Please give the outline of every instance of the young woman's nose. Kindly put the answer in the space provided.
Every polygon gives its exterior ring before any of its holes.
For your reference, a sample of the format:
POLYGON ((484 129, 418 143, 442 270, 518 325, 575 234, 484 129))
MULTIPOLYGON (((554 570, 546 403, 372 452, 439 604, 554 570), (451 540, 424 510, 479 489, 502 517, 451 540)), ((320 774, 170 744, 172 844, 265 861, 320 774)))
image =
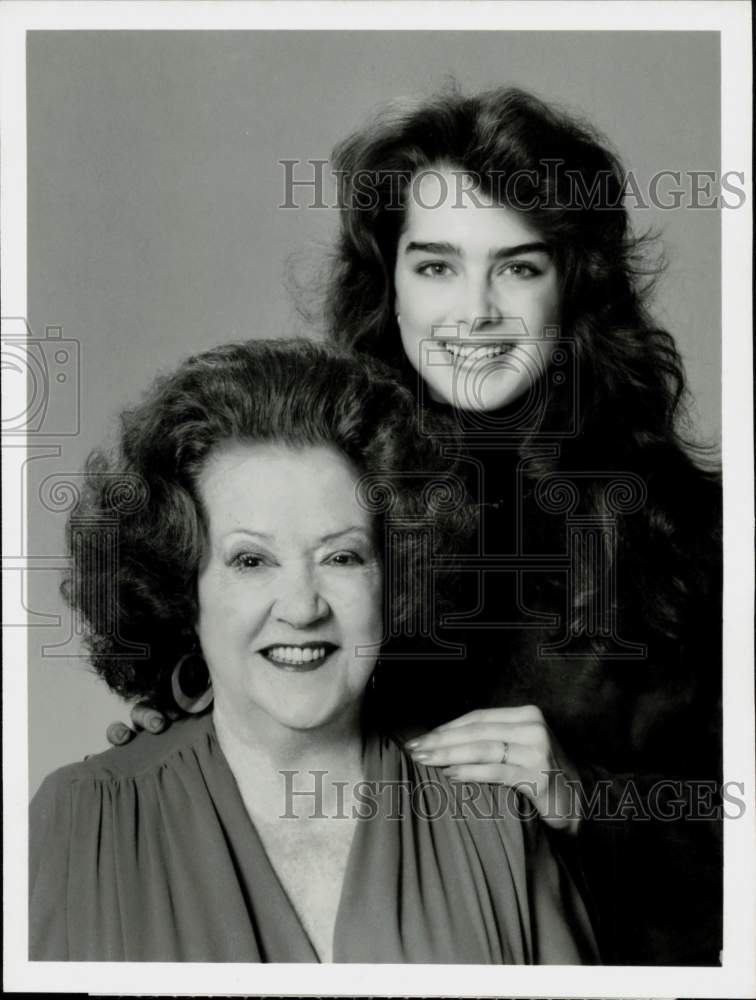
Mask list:
POLYGON ((503 317, 502 309, 489 275, 485 273, 470 273, 462 283, 460 300, 458 304, 458 315, 455 322, 460 326, 460 335, 471 334, 500 325, 503 317))
POLYGON ((314 575, 310 569, 305 567, 298 567, 290 571, 282 573, 280 579, 280 588, 274 603, 274 614, 277 619, 295 628, 300 629, 313 625, 325 618, 331 612, 328 603, 321 593, 314 575))

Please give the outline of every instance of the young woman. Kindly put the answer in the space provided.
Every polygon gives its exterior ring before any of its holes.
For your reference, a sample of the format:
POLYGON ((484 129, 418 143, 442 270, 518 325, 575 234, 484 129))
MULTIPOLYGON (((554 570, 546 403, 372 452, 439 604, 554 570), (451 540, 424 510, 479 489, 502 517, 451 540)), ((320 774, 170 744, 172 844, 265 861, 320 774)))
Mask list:
POLYGON ((590 128, 523 92, 506 89, 469 97, 446 93, 427 101, 395 104, 336 148, 332 164, 340 180, 340 233, 328 302, 328 327, 337 341, 395 366, 426 407, 451 410, 467 436, 466 459, 481 508, 482 531, 462 579, 454 630, 439 627, 438 638, 465 642, 465 667, 439 677, 435 715, 451 721, 416 741, 416 759, 448 767, 455 778, 526 784, 545 821, 574 834, 594 899, 604 960, 623 963, 716 964, 721 946, 721 830, 714 817, 720 767, 721 615, 718 477, 696 465, 677 428, 685 378, 672 335, 654 325, 645 304, 652 274, 622 204, 623 167, 590 128), (564 779, 579 777, 583 818, 564 779), (476 711, 457 718, 461 699, 476 711))
MULTIPOLYGON (((678 432, 685 380, 674 339, 654 324, 645 305, 653 274, 622 204, 622 165, 591 129, 519 90, 503 89, 467 98, 456 93, 395 104, 337 147, 333 161, 342 188, 338 245, 327 298, 327 328, 339 343, 392 365, 415 393, 421 410, 452 413, 467 438, 462 460, 480 511, 481 530, 462 568, 454 615, 431 623, 428 660, 414 657, 410 670, 424 692, 428 725, 445 724, 417 740, 416 759, 446 767, 454 778, 520 785, 578 855, 591 889, 604 961, 628 964, 717 964, 721 943, 721 824, 715 820, 721 737, 720 493, 717 475, 699 468, 678 432)), ((159 729, 164 721, 140 707, 134 718, 159 729)), ((392 672, 385 672, 383 694, 393 698, 392 672)))

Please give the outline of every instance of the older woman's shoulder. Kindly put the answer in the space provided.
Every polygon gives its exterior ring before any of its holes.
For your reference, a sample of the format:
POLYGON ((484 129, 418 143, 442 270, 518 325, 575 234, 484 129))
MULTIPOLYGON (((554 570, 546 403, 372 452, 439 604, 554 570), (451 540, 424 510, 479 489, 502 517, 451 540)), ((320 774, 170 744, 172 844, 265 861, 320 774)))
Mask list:
POLYGON ((172 758, 180 759, 182 754, 193 747, 201 751, 215 738, 210 714, 176 722, 164 732, 156 735, 142 730, 130 743, 88 757, 82 761, 66 765, 49 774, 43 784, 47 791, 63 788, 83 780, 115 780, 133 778, 152 772, 171 763, 172 758))

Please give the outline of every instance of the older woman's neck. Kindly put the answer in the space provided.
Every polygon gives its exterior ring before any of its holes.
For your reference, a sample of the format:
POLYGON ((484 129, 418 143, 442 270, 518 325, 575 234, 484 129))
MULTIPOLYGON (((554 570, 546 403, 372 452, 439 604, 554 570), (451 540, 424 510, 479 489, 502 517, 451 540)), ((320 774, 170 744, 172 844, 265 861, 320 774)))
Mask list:
POLYGON ((311 770, 327 770, 352 772, 359 767, 362 758, 363 742, 361 732, 359 706, 325 726, 310 730, 298 730, 281 725, 269 716, 261 713, 261 718, 242 723, 230 710, 216 702, 213 714, 213 720, 221 747, 231 764, 255 766, 276 773, 283 768, 311 770))

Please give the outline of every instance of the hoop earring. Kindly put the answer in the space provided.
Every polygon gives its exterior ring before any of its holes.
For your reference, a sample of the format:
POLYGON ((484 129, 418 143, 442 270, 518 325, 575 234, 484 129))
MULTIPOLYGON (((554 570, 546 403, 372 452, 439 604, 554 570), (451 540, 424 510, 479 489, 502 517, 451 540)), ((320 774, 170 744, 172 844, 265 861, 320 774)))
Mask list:
POLYGON ((174 700, 179 708, 188 714, 198 714, 202 712, 212 703, 214 695, 212 685, 204 658, 199 652, 194 651, 185 654, 180 658, 173 670, 171 678, 171 687, 174 700), (181 687, 181 672, 186 663, 193 660, 199 660, 208 674, 208 685, 204 692, 197 696, 188 696, 181 687))

